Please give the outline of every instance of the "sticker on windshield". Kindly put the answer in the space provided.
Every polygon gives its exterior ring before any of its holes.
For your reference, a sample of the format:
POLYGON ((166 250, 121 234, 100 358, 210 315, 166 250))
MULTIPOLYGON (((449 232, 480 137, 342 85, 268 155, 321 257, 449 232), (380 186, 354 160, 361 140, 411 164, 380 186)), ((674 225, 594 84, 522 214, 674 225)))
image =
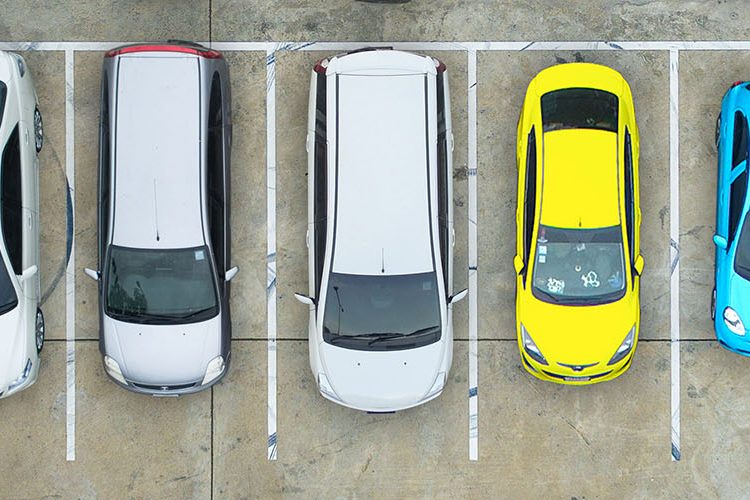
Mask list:
POLYGON ((608 278, 608 284, 614 289, 620 289, 623 285, 624 284, 621 276, 619 271, 618 271, 608 278))
POLYGON ((540 255, 546 255, 547 253, 547 246, 545 245, 541 245, 538 247, 538 251, 540 255))
POLYGON ((195 253, 195 260, 198 261, 204 260, 205 256, 204 255, 204 251, 202 250, 196 250, 195 253))
POLYGON ((600 281, 598 280, 598 276, 596 272, 592 270, 587 273, 582 275, 581 278, 583 282, 583 286, 586 288, 598 288, 600 285, 600 281))
POLYGON ((546 263, 546 255, 542 255, 540 254, 538 258, 538 262, 544 264, 542 263, 546 263))
POLYGON ((422 289, 423 291, 427 291, 432 290, 432 281, 428 280, 422 282, 422 289))
POLYGON ((547 288, 550 293, 562 294, 564 290, 565 286, 565 281, 551 277, 549 277, 547 281, 547 288))

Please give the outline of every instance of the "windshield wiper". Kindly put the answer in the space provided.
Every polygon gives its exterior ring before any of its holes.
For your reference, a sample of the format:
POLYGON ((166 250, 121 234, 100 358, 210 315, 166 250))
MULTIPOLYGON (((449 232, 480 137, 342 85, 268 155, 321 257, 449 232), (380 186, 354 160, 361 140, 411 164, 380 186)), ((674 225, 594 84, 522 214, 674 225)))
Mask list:
POLYGON ((561 299, 558 297, 550 293, 540 289, 537 287, 533 288, 539 293, 548 298, 555 303, 559 303, 561 299))
POLYGON ((192 319, 198 316, 214 310, 217 306, 209 306, 209 307, 201 309, 188 313, 184 315, 178 316, 175 318, 182 320, 192 319))

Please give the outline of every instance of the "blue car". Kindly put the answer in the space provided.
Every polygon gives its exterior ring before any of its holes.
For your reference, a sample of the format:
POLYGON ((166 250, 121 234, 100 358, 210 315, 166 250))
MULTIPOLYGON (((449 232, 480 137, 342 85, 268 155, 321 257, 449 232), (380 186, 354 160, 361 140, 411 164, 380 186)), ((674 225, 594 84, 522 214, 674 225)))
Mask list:
POLYGON ((750 220, 747 216, 750 206, 747 194, 748 189, 748 116, 750 112, 750 82, 735 82, 723 97, 721 111, 716 126, 716 141, 718 152, 717 210, 716 231, 713 240, 716 247, 715 260, 715 283, 711 304, 711 313, 718 341, 730 350, 750 357, 750 267, 750 220))

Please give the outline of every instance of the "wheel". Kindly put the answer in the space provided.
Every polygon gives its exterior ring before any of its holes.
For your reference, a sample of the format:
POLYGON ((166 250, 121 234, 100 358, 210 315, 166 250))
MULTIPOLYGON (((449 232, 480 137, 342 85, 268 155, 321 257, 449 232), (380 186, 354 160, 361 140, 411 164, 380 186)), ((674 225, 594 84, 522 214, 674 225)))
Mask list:
POLYGON ((716 310, 716 298, 717 292, 716 294, 716 290, 714 287, 712 294, 710 312, 712 321, 713 320, 715 320, 716 310))
POLYGON ((40 152, 43 146, 44 139, 43 132, 43 125, 42 116, 37 107, 34 112, 34 137, 36 152, 40 152))
POLYGON ((45 328, 44 317, 41 309, 37 308, 35 324, 35 340, 37 352, 41 353, 43 347, 45 336, 45 328))
POLYGON ((716 121, 715 134, 715 144, 718 150, 720 135, 721 117, 720 113, 717 117, 716 121))

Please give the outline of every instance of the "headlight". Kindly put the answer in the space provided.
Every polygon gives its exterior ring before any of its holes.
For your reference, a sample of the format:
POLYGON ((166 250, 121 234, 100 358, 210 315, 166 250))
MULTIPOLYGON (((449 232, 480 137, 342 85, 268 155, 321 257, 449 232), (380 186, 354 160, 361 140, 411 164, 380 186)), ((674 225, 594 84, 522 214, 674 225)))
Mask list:
POLYGON ((435 396, 441 392, 445 386, 446 374, 445 372, 440 372, 437 376, 433 385, 429 392, 425 395, 423 399, 428 399, 435 396))
POLYGON ((22 374, 15 380, 9 384, 7 391, 10 392, 24 383, 25 383, 31 373, 32 363, 31 359, 28 359, 22 374))
POLYGON ((613 356, 608 363, 608 365, 613 365, 620 361, 628 355, 632 349, 634 344, 636 327, 635 324, 630 330, 621 344, 613 356))
POLYGON ((124 377, 118 363, 111 357, 104 355, 104 363, 105 369, 110 376, 122 384, 127 385, 127 382, 124 377))
POLYGON ((338 401, 341 399, 339 397, 333 389, 326 376, 324 373, 318 373, 318 385, 320 392, 338 401))
POLYGON ((529 356, 537 362, 543 365, 548 365, 548 363, 526 329, 522 323, 521 325, 522 343, 525 351, 529 356))
POLYGON ((744 336, 745 334, 745 329, 743 324, 737 312, 730 307, 726 307, 724 310, 723 315, 724 322, 731 332, 737 335, 744 336))
POLYGON ((204 378, 201 385, 205 385, 211 382, 220 376, 224 372, 225 366, 224 358, 220 355, 210 361, 208 364, 204 378))

